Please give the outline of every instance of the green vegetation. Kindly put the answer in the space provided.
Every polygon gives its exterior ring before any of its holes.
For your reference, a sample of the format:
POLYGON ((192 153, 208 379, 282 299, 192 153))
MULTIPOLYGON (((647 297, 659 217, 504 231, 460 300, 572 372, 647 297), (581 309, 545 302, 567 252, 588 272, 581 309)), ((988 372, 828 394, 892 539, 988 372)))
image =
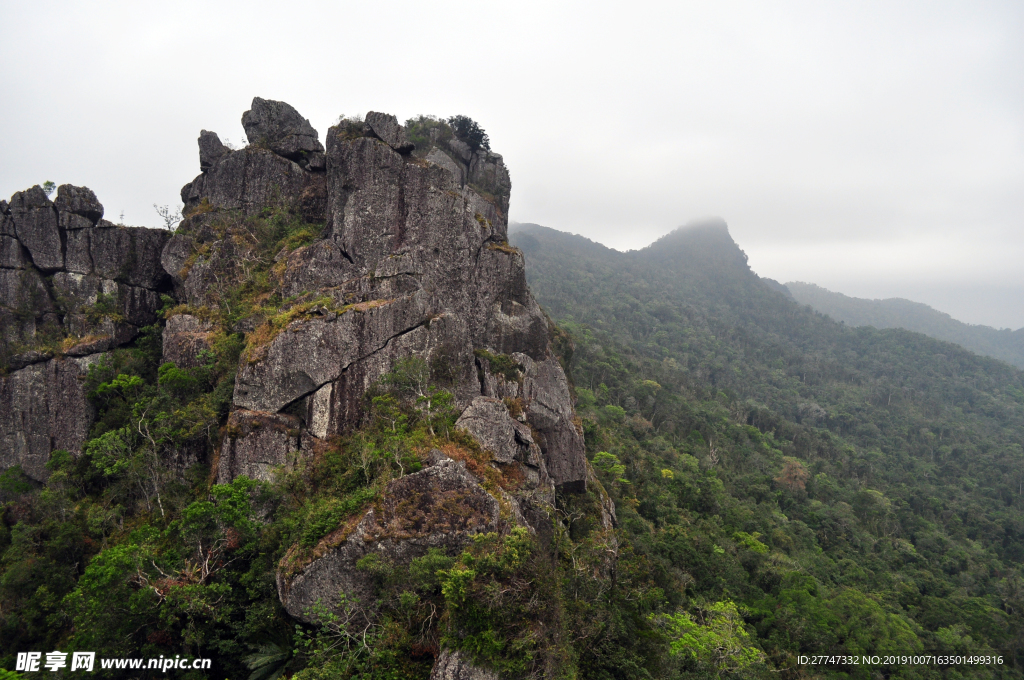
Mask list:
MULTIPOLYGON (((588 449, 600 477, 617 503, 623 544, 651 562, 654 584, 664 592, 671 618, 654 617, 689 673, 736 671, 747 678, 762 668, 788 669, 798 678, 796 655, 975 651, 1005 655, 1001 668, 890 668, 891 677, 1020 677, 1024 613, 1020 601, 1024 547, 1024 450, 1024 374, 1001 363, 908 331, 845 327, 791 302, 750 274, 742 254, 724 233, 701 229, 674 233, 643 252, 617 253, 581 238, 531 226, 511 238, 525 253, 531 290, 576 343, 570 362, 588 449), (734 649, 727 662, 700 650, 734 649), (690 634, 693 621, 709 627, 690 634)), ((871 677, 869 668, 816 669, 820 677, 871 677)))
POLYGON ((481 149, 490 151, 489 137, 481 126, 475 120, 463 115, 455 115, 446 120, 457 138, 468 145, 473 152, 477 151, 481 149))
POLYGON ((994 357, 1024 369, 1024 328, 1013 331, 963 323, 924 304, 898 298, 878 300, 860 299, 829 291, 814 284, 791 282, 785 285, 797 301, 848 325, 855 326, 872 326, 876 328, 901 328, 922 333, 941 340, 956 343, 979 354, 994 357))
POLYGON ((446 143, 454 137, 469 146, 472 151, 490 150, 489 137, 483 128, 474 120, 466 116, 458 115, 443 119, 433 116, 421 115, 405 121, 406 136, 416 147, 415 155, 422 156, 429 152, 433 146, 447 148, 446 143))
MULTIPOLYGON (((676 233, 649 250, 621 255, 579 238, 534 228, 513 237, 527 258, 531 287, 559 324, 554 344, 575 386, 577 409, 595 476, 584 494, 559 494, 549 517, 535 518, 536 534, 520 527, 482 535, 451 553, 435 548, 403 565, 372 552, 357 565, 374 583, 371 604, 342 592, 306 612, 317 624, 297 624, 280 607, 276 583, 347 539, 366 510, 380 507, 389 482, 420 470, 435 447, 461 463, 495 496, 517 491, 524 480, 455 429, 452 368, 444 359, 405 358, 364 397, 365 424, 260 482, 242 478, 216 485, 209 465, 224 438, 238 360, 261 345, 254 339, 320 309, 344 314, 349 303, 322 293, 281 297, 285 258, 320 232, 282 210, 251 218, 205 212, 189 268, 211 272, 210 308, 169 307, 166 314, 191 313, 212 324, 208 350, 194 369, 162 364, 159 325, 90 369, 86 386, 98 414, 81 457, 54 452, 48 482, 37 485, 14 466, 0 476, 0 668, 11 669, 18 651, 95 651, 101 656, 206 656, 214 659, 213 678, 426 678, 440 649, 455 649, 506 677, 609 679, 813 677, 798 655, 1002 654, 1002 666, 836 666, 815 668, 813 678, 1020 678, 1024 637, 1024 373, 998 362, 907 331, 845 327, 793 303, 754 277, 731 239, 712 229, 676 233), (617 527, 606 512, 614 500, 617 527)), ((519 380, 521 368, 511 357, 479 350, 476 359, 507 380, 519 380)))

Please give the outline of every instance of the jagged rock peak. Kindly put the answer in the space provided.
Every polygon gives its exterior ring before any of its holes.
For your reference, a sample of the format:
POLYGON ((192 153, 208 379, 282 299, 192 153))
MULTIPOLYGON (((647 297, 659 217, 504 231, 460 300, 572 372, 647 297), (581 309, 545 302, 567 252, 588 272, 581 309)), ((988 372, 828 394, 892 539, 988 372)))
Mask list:
POLYGON ((381 113, 370 111, 365 118, 365 123, 370 132, 400 153, 408 153, 416 146, 407 140, 404 128, 399 123, 395 115, 381 113))
POLYGON ((202 172, 206 172, 225 156, 231 153, 231 149, 224 145, 217 134, 206 130, 202 130, 198 139, 198 143, 200 152, 200 168, 202 172))
POLYGON ((310 154, 322 154, 325 148, 319 141, 317 132, 306 119, 301 116, 296 109, 287 103, 254 97, 250 109, 243 114, 242 123, 250 144, 261 145, 286 158, 298 161, 310 154))
POLYGON ((93 191, 86 187, 77 187, 69 184, 65 184, 58 187, 57 192, 57 197, 53 204, 59 212, 68 212, 86 218, 94 224, 104 216, 104 209, 93 191))

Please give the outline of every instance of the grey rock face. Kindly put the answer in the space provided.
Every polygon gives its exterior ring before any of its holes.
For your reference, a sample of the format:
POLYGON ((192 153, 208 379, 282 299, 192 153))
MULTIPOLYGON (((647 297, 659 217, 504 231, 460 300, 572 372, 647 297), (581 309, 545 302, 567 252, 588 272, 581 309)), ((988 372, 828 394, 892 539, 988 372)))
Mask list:
POLYGON ((484 449, 493 453, 495 461, 506 464, 519 460, 525 461, 532 460, 535 467, 539 464, 539 450, 533 440, 528 428, 512 419, 505 404, 498 400, 485 397, 478 397, 464 411, 454 426, 469 433, 484 449))
POLYGON ((365 124, 374 135, 386 143, 397 152, 404 154, 412 151, 414 145, 407 140, 404 129, 399 123, 395 115, 380 113, 370 111, 365 118, 365 124))
POLYGON ((45 465, 52 450, 63 449, 77 455, 80 451, 94 416, 93 408, 86 398, 83 379, 90 365, 99 359, 99 354, 80 358, 55 359, 33 364, 0 378, 0 469, 6 469, 16 464, 21 466, 26 475, 38 481, 44 481, 48 475, 45 465))
MULTIPOLYGON (((143 326, 155 322, 157 318, 156 311, 159 305, 158 295, 152 290, 124 284, 97 276, 60 272, 53 276, 53 289, 71 316, 83 313, 84 308, 96 305, 102 295, 107 303, 126 323, 136 326, 143 326)), ((74 334, 85 335, 80 330, 73 330, 74 334)))
POLYGON ((12 236, 0 235, 0 268, 23 269, 31 263, 24 253, 20 242, 12 236))
POLYGON ((472 159, 473 153, 472 148, 464 142, 456 138, 452 138, 448 142, 449 149, 464 163, 469 164, 472 159))
POLYGON ((231 153, 231 150, 223 144, 216 133, 205 130, 201 130, 198 142, 200 153, 200 168, 202 172, 206 172, 225 156, 231 153))
MULTIPOLYGON (((0 212, 0 236, 16 238, 16 231, 12 218, 5 212, 0 212)), ((3 208, 6 212, 7 202, 6 201, 2 201, 3 208)))
POLYGON ((500 530, 501 526, 499 503, 460 464, 450 460, 441 460, 428 468, 389 482, 378 509, 370 509, 353 526, 340 528, 323 540, 317 550, 323 555, 303 565, 296 554, 286 555, 278 572, 277 585, 280 598, 288 613, 299 620, 312 622, 307 613, 318 600, 332 609, 336 608, 339 590, 365 606, 371 602, 373 584, 371 574, 356 568, 356 562, 372 552, 395 565, 405 565, 431 548, 439 548, 454 556, 477 533, 500 530))
POLYGON ((52 311, 52 303, 42 277, 35 269, 27 268, 19 269, 0 269, 0 298, 6 307, 26 312, 39 311, 52 311))
POLYGON ((270 343, 262 357, 249 356, 240 368, 236 381, 234 403, 243 408, 254 410, 277 411, 299 398, 310 394, 337 378, 356 361, 373 355, 392 339, 426 323, 427 316, 421 295, 408 297, 379 305, 366 304, 361 311, 358 306, 340 316, 335 313, 292 323, 270 343))
POLYGON ((313 173, 303 169, 300 165, 267 149, 250 147, 223 156, 192 182, 184 186, 180 194, 187 213, 200 209, 204 200, 210 206, 226 210, 239 210, 247 215, 256 214, 265 207, 309 205, 302 213, 309 221, 323 220, 324 199, 317 200, 318 196, 326 193, 323 173, 313 173))
POLYGON ((227 483, 239 476, 265 481, 272 481, 274 470, 279 467, 288 467, 294 463, 296 454, 300 448, 300 423, 297 418, 285 415, 246 411, 235 411, 230 416, 227 427, 228 433, 223 442, 218 463, 218 483, 227 483))
POLYGON ((450 172, 461 187, 465 185, 465 171, 462 165, 453 160, 448 154, 435 147, 426 155, 426 160, 436 164, 444 168, 450 172))
POLYGON ((494 461, 502 465, 515 465, 524 479, 522 486, 508 499, 520 514, 519 523, 527 526, 534 530, 543 529, 542 506, 554 507, 554 484, 548 472, 544 456, 534 438, 528 425, 512 418, 506 405, 502 401, 487 397, 477 397, 458 419, 455 428, 469 433, 484 449, 493 453, 494 461))
POLYGON ((104 208, 98 200, 94 192, 86 187, 77 187, 69 184, 65 184, 58 187, 56 200, 54 202, 54 206, 57 211, 70 213, 84 218, 94 226, 103 216, 104 208))
POLYGON ((105 351, 129 342, 138 335, 140 327, 155 322, 160 292, 170 282, 158 259, 169 234, 155 229, 115 227, 102 219, 103 207, 90 189, 66 184, 59 187, 56 201, 52 204, 39 186, 14 195, 10 205, 0 201, 0 362, 12 373, 0 379, 0 470, 20 463, 32 477, 43 480, 50 451, 62 448, 78 454, 94 414, 81 389, 86 367, 105 351))
POLYGON ((430 680, 500 680, 497 672, 473 664, 470 658, 463 652, 444 649, 436 660, 431 672, 430 680))
POLYGON ((210 337, 214 330, 214 325, 189 314, 178 314, 168 319, 163 333, 162 356, 162 363, 172 362, 179 368, 193 368, 204 364, 200 354, 211 350, 210 337))
POLYGON ((127 284, 156 290, 166 285, 169 279, 161 264, 161 254, 166 243, 172 236, 170 231, 136 227, 121 227, 102 223, 99 227, 67 232, 67 271, 79 274, 93 275, 127 284))
POLYGON ((552 357, 541 361, 535 361, 524 354, 517 353, 511 356, 525 368, 522 397, 525 404, 527 417, 543 437, 542 447, 548 472, 557 487, 562 491, 583 492, 587 489, 588 466, 581 428, 577 425, 566 378, 557 360, 552 357))
POLYGON ((250 144, 264 146, 276 154, 292 160, 300 160, 308 154, 323 153, 324 149, 318 138, 318 132, 295 109, 286 103, 255 97, 252 102, 251 109, 243 114, 242 123, 250 144))
POLYGON ((13 222, 17 238, 27 249, 35 266, 44 271, 52 271, 62 269, 64 262, 63 245, 55 208, 41 188, 37 185, 31 189, 13 194, 10 204, 10 217, 13 222))

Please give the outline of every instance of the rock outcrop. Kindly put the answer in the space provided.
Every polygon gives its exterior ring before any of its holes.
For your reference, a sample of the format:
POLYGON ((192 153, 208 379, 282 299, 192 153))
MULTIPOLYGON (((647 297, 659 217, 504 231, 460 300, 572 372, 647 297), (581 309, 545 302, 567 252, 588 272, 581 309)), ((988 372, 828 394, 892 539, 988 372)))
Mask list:
MULTIPOLYGON (((556 485, 571 490, 586 488, 586 464, 564 375, 550 352, 547 321, 525 284, 523 256, 506 244, 509 179, 500 156, 487 151, 473 152, 453 138, 415 155, 405 130, 393 115, 371 112, 363 122, 344 121, 328 132, 325 164, 296 162, 322 151, 315 130, 289 105, 256 98, 243 119, 251 144, 244 150, 228 151, 211 132, 203 131, 199 141, 202 174, 181 191, 189 217, 164 249, 162 263, 174 278, 178 300, 195 307, 215 306, 219 286, 241 259, 238 244, 217 228, 218 214, 256 214, 270 206, 285 206, 309 221, 324 221, 322 239, 276 256, 281 297, 317 296, 329 300, 295 319, 259 346, 250 346, 239 367, 234 396, 235 407, 250 412, 300 414, 302 433, 320 439, 346 431, 362 419, 362 395, 402 358, 413 354, 434 362, 442 358, 451 368, 451 388, 462 408, 484 394, 473 352, 482 349, 497 355, 522 354, 525 417, 543 438, 533 443, 556 485)), ((202 341, 184 320, 168 325, 174 339, 165 341, 165 356, 170 357, 179 345, 202 341)), ((222 458, 253 450, 240 439, 222 451, 221 471, 244 469, 222 458)), ((533 476, 540 479, 534 453, 533 476)))
POLYGON ((159 262, 169 231, 118 226, 102 219, 103 207, 89 188, 61 185, 53 202, 39 186, 15 194, 9 203, 0 201, 0 371, 0 407, 0 470, 18 464, 32 479, 43 480, 50 451, 58 449, 79 453, 94 415, 81 385, 88 367, 105 352, 134 340, 142 327, 156 322, 161 293, 168 290, 170 281, 159 262))
POLYGON ((445 649, 439 655, 431 671, 430 680, 499 680, 499 674, 492 670, 483 668, 473 663, 466 653, 445 649))
POLYGON ((264 147, 282 157, 298 162, 304 167, 322 170, 324 149, 318 138, 318 132, 293 107, 283 102, 266 100, 255 96, 252 102, 251 109, 242 116, 242 124, 251 145, 264 147))
MULTIPOLYGON (((342 524, 311 549, 295 546, 280 562, 276 586, 289 614, 304 621, 318 599, 332 607, 340 590, 370 609, 373 581, 356 563, 370 555, 400 566, 436 547, 454 556, 480 532, 504 532, 516 524, 550 537, 555 492, 582 492, 592 479, 566 376, 552 352, 549 323, 526 285, 524 256, 506 242, 511 183, 501 156, 458 140, 447 125, 432 118, 426 132, 401 125, 395 116, 371 111, 363 121, 343 120, 326 134, 326 149, 309 123, 289 104, 256 98, 242 119, 250 145, 234 151, 205 129, 198 138, 200 175, 182 189, 186 217, 175 233, 118 226, 103 220, 103 207, 89 189, 63 185, 53 203, 38 186, 0 203, 0 354, 6 373, 0 377, 0 469, 19 463, 29 476, 42 481, 49 452, 59 447, 78 453, 94 416, 84 395, 84 374, 106 351, 133 341, 142 326, 155 323, 162 293, 178 302, 163 332, 163 360, 187 369, 209 364, 216 344, 234 333, 244 337, 229 417, 214 462, 218 483, 243 476, 270 481, 277 470, 294 468, 365 418, 365 394, 404 359, 419 356, 452 395, 461 415, 456 426, 480 445, 460 444, 472 468, 435 449, 423 469, 388 482, 373 506, 342 524), (301 238, 264 253, 253 230, 273 228, 268 217, 300 225, 301 238), (257 302, 238 300, 257 269, 262 277, 257 302)), ((456 653, 444 652, 434 673, 438 678, 490 678, 456 653)), ((201 452, 190 450, 183 457, 193 461, 201 452)))
POLYGON ((283 605, 290 615, 300 620, 311 621, 309 613, 318 600, 330 609, 341 591, 353 602, 368 607, 373 595, 373 574, 356 566, 360 560, 372 553, 388 564, 406 564, 435 547, 453 555, 467 544, 475 534, 501 530, 503 526, 499 501, 484 489, 462 464, 440 455, 435 463, 422 471, 407 475, 389 483, 379 504, 357 519, 353 526, 343 526, 324 539, 319 547, 322 555, 303 565, 294 550, 283 558, 278 573, 278 590, 283 605))
MULTIPOLYGON (((443 126, 431 131, 429 148, 417 148, 395 116, 371 111, 363 121, 344 120, 327 132, 325 151, 309 123, 289 105, 257 98, 242 119, 251 145, 244 150, 227 150, 211 132, 199 136, 201 174, 181 191, 188 217, 164 249, 162 263, 174 278, 176 297, 191 308, 216 307, 224 294, 223 281, 244 279, 238 263, 252 255, 223 227, 230 215, 259 215, 267 208, 284 208, 318 226, 318 240, 274 255, 275 286, 280 300, 308 301, 303 308, 283 306, 278 315, 286 324, 257 315, 236 327, 250 335, 236 377, 233 412, 218 459, 218 480, 224 483, 241 474, 268 479, 276 467, 288 468, 333 435, 345 433, 364 418, 364 395, 405 356, 421 356, 430 366, 444 365, 447 385, 464 413, 457 426, 476 439, 498 467, 523 480, 512 494, 485 491, 471 473, 448 460, 390 483, 377 508, 322 541, 309 560, 284 559, 278 576, 279 594, 289 613, 299 618, 317 599, 332 600, 340 588, 353 597, 369 596, 370 580, 354 564, 371 551, 401 563, 434 546, 456 552, 473 532, 499 527, 498 506, 506 507, 507 522, 545 528, 556 490, 585 491, 589 472, 565 374, 551 352, 548 322, 526 286, 523 254, 507 244, 507 213, 511 184, 501 156, 486 150, 473 150, 443 126), (447 527, 435 506, 453 493, 474 507, 469 525, 447 527), (411 494, 428 500, 408 517, 435 517, 422 526, 397 530, 405 511, 385 515, 411 494), (479 356, 498 358, 519 368, 496 377, 479 356)), ((165 338, 165 357, 187 366, 203 345, 205 331, 187 311, 180 321, 170 320, 165 338)))

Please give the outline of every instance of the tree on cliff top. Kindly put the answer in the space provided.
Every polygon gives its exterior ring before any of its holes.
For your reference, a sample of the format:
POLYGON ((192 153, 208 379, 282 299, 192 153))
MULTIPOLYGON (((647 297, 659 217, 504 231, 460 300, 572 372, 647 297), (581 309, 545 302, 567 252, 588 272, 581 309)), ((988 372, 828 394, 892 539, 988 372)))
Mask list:
POLYGON ((480 149, 490 151, 489 138, 485 131, 478 123, 467 116, 461 115, 449 117, 446 121, 452 129, 456 137, 471 147, 474 152, 480 149))

